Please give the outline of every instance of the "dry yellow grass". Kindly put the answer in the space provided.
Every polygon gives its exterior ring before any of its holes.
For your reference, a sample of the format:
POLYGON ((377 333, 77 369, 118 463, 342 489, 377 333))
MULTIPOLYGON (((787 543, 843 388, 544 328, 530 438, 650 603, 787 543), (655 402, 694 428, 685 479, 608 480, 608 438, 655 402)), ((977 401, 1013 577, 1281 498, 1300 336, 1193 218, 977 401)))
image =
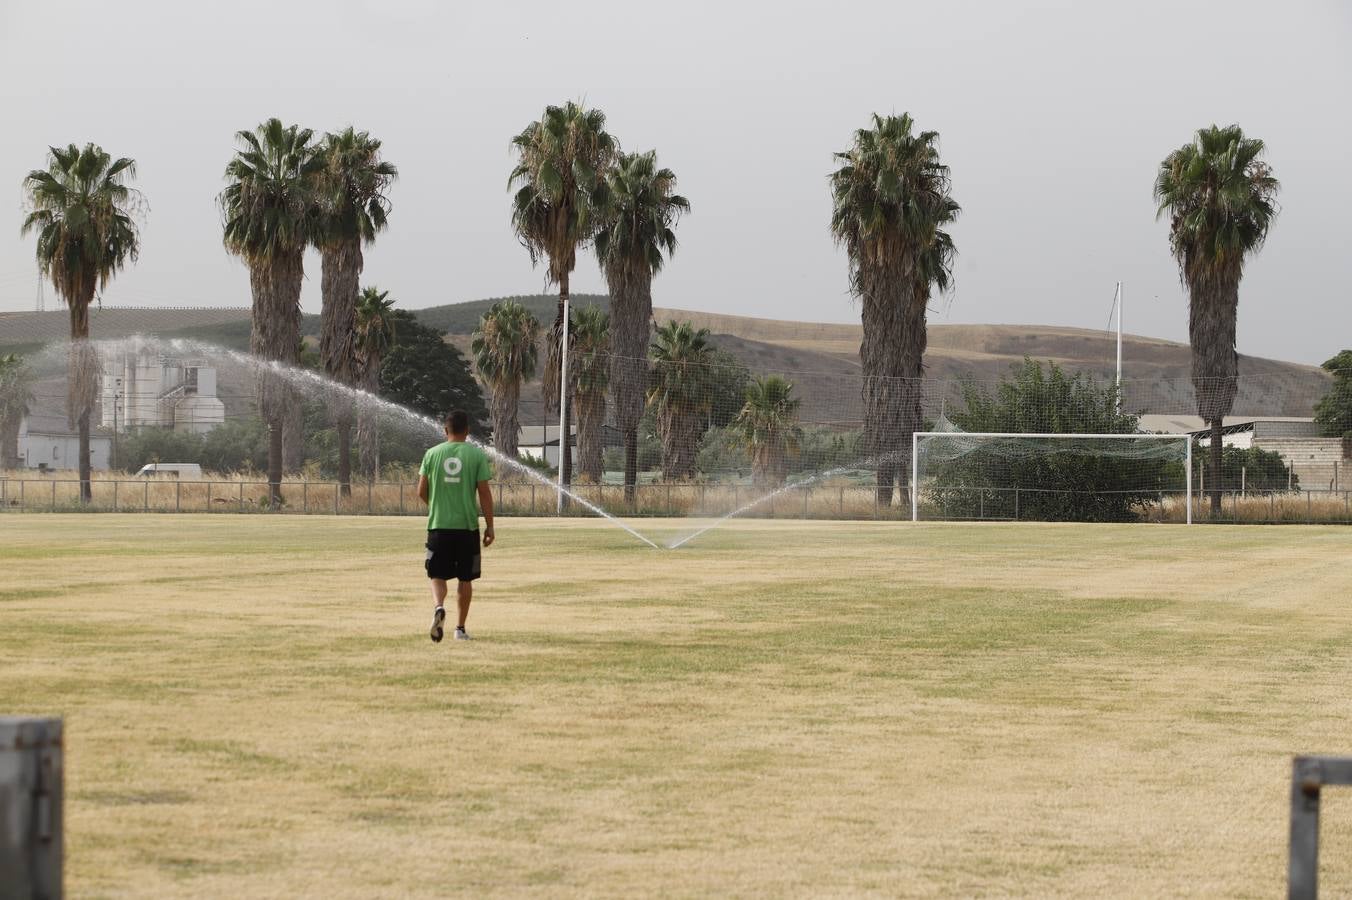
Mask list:
MULTIPOLYGON (((675 552, 656 552, 595 521, 506 520, 488 557, 468 643, 429 643, 418 523, 407 519, 204 516, 0 516, 0 709, 66 716, 68 742, 68 887, 75 897, 301 897, 590 895, 1273 896, 1283 889, 1290 754, 1352 752, 1347 723, 1352 712, 1352 532, 1345 529, 734 522, 675 552)), ((1352 798, 1330 788, 1325 802, 1323 883, 1332 894, 1352 888, 1352 798)), ((647 527, 674 538, 694 523, 649 521, 647 527)))

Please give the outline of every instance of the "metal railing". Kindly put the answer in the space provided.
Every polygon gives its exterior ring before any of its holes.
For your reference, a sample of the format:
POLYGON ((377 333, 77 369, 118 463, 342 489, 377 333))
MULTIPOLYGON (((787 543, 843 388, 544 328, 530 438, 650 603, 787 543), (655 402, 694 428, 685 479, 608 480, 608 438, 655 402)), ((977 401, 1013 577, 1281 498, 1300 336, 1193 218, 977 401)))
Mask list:
MULTIPOLYGON (((182 480, 158 478, 93 479, 91 502, 81 504, 79 480, 63 475, 31 478, 0 476, 0 512, 119 512, 347 515, 425 515, 414 481, 354 482, 346 495, 337 481, 288 480, 282 484, 283 504, 272 506, 266 479, 182 480)), ((904 491, 889 504, 878 498, 873 484, 816 482, 785 486, 772 495, 771 489, 750 484, 646 482, 636 486, 634 503, 627 503, 623 484, 574 484, 575 494, 609 513, 624 516, 720 516, 747 507, 741 514, 753 518, 894 520, 910 518, 910 503, 904 491)), ((1248 524, 1352 524, 1352 490, 1325 489, 1264 492, 1224 490, 1220 514, 1210 513, 1210 493, 1194 489, 1194 521, 1248 524)), ((922 486, 920 520, 997 521, 1037 521, 1063 517, 1047 515, 1046 495, 1078 493, 1085 496, 1111 492, 1072 492, 1050 488, 922 486), (959 504, 951 498, 965 491, 969 498, 959 504)), ((555 488, 537 481, 517 481, 492 483, 497 514, 519 516, 557 516, 555 488)), ((1150 499, 1134 511, 1142 521, 1182 523, 1185 515, 1182 491, 1122 491, 1150 499)), ((569 504, 564 515, 593 516, 581 504, 569 504)))

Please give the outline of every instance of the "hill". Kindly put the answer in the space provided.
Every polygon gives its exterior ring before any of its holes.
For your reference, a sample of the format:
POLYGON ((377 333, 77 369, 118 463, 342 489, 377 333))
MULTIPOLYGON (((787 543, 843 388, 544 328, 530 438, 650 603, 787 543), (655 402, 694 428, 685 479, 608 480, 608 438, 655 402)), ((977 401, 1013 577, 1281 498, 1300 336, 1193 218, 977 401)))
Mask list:
MULTIPOLYGON (((804 399, 804 418, 810 421, 840 421, 854 416, 858 405, 860 325, 800 322, 661 308, 653 310, 655 320, 684 319, 713 332, 715 344, 735 355, 754 372, 790 374, 804 399)), ((1022 325, 931 325, 925 363, 935 390, 956 398, 958 381, 996 382, 1025 357, 1054 361, 1069 371, 1086 371, 1105 381, 1114 378, 1115 338, 1107 332, 1056 326, 1022 325)), ((1125 362, 1124 402, 1129 409, 1163 413, 1194 413, 1190 378, 1190 349, 1186 344, 1138 335, 1125 335, 1123 354, 1125 362)), ((248 309, 159 309, 97 308, 91 311, 91 330, 95 337, 110 338, 142 333, 199 339, 236 349, 248 349, 248 309)), ((1242 376, 1234 411, 1246 415, 1308 416, 1331 381, 1318 367, 1241 355, 1239 367, 1242 376)), ((553 322, 558 297, 551 295, 528 295, 453 304, 413 311, 421 322, 447 333, 449 340, 464 348, 481 315, 498 299, 512 299, 522 303, 544 323, 553 322)), ((21 352, 66 336, 67 315, 61 310, 51 312, 0 313, 0 351, 21 352)), ((582 294, 573 296, 573 303, 609 305, 606 296, 582 294)), ((319 328, 318 316, 306 315, 303 332, 314 336, 319 328)), ((538 404, 538 391, 528 385, 522 395, 528 406, 538 404)), ((523 410, 523 421, 535 422, 544 416, 523 410)))

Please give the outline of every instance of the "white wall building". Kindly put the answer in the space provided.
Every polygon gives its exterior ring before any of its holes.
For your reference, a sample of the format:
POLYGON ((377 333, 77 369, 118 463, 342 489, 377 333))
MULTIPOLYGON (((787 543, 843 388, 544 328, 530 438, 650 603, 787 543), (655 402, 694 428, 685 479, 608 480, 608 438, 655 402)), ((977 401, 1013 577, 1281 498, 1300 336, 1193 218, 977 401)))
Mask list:
MULTIPOLYGON (((18 436, 18 454, 21 467, 33 469, 76 470, 79 465, 79 446, 78 433, 69 427, 64 415, 30 414, 21 421, 18 436)), ((95 470, 107 470, 110 465, 112 439, 105 435, 91 434, 90 443, 91 468, 95 470)))
POLYGON ((144 425, 204 433, 224 422, 224 405, 216 394, 216 370, 202 359, 165 357, 146 349, 105 358, 100 401, 101 425, 124 432, 144 425))

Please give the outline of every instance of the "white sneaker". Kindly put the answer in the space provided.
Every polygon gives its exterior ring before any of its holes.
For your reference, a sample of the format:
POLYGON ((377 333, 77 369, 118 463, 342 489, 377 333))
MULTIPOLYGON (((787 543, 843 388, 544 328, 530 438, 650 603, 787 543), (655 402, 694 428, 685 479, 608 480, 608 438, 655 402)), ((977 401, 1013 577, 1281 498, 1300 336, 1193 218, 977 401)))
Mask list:
POLYGON ((471 640, 471 637, 463 627, 457 626, 454 633, 454 640, 471 640))
POLYGON ((444 631, 443 624, 445 617, 445 610, 441 607, 437 607, 434 612, 434 616, 429 633, 433 642, 440 642, 443 638, 444 631))

